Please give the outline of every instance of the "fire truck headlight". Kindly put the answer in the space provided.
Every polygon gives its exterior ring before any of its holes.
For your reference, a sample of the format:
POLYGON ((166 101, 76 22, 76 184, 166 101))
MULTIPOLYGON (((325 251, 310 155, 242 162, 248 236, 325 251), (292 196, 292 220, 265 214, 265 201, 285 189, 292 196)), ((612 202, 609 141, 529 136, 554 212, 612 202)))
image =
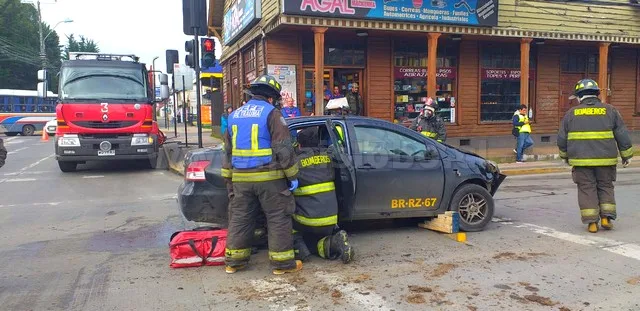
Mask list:
POLYGON ((153 144, 153 138, 149 136, 146 134, 134 134, 131 143, 132 146, 138 146, 149 145, 153 144))
POLYGON ((65 134, 64 136, 59 138, 58 141, 58 146, 63 147, 81 147, 80 142, 78 136, 74 134, 65 134))

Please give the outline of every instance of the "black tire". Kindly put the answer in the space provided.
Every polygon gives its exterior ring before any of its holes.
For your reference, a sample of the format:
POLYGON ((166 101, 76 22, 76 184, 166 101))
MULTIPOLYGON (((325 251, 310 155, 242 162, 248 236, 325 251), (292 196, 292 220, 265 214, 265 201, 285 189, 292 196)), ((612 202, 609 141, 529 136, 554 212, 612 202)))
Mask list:
POLYGON ((62 161, 58 161, 58 163, 59 167, 62 172, 75 172, 77 168, 78 163, 76 162, 70 162, 62 161))
POLYGON ((450 210, 459 212, 460 219, 459 226, 462 231, 473 232, 482 231, 491 220, 493 216, 495 206, 493 198, 489 192, 485 188, 475 184, 466 184, 459 187, 454 194, 450 204, 450 210))
POLYGON ((6 132, 5 135, 11 137, 16 136, 20 133, 16 132, 6 132))
POLYGON ((23 136, 31 136, 35 134, 35 127, 32 125, 24 125, 21 134, 23 136))

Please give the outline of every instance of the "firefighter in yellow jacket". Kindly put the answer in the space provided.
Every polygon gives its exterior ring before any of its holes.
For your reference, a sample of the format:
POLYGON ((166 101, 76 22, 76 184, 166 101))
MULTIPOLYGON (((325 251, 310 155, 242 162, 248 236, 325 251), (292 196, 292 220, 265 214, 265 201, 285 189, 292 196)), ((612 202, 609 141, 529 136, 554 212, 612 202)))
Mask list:
POLYGON ((617 218, 613 183, 616 179, 616 169, 618 152, 622 159, 623 166, 627 167, 633 155, 633 151, 630 136, 617 109, 611 105, 602 103, 599 99, 600 89, 597 83, 591 79, 583 79, 576 84, 574 95, 579 100, 580 104, 570 109, 563 118, 559 131, 557 142, 560 152, 560 156, 572 166, 572 177, 578 188, 578 201, 580 209, 582 222, 588 225, 588 231, 594 233, 598 231, 598 220, 604 229, 613 229, 612 221, 617 218))
POLYGON ((348 240, 346 231, 338 229, 338 203, 335 190, 334 177, 334 169, 329 155, 326 148, 319 148, 318 128, 312 127, 298 133, 298 143, 300 147, 297 151, 298 164, 300 169, 298 174, 299 186, 294 192, 296 204, 296 210, 293 216, 294 240, 294 248, 298 259, 304 260, 312 253, 326 259, 332 260, 340 258, 344 264, 348 263, 353 259, 354 251, 348 240))
POLYGON ((292 234, 292 215, 295 209, 294 197, 292 193, 297 187, 298 166, 292 144, 290 132, 282 115, 274 105, 280 98, 281 86, 272 76, 262 75, 250 84, 248 92, 252 95, 252 99, 232 113, 228 119, 228 126, 224 139, 224 153, 221 173, 226 182, 230 200, 229 205, 229 218, 228 235, 225 255, 226 273, 234 273, 238 270, 246 267, 250 258, 255 226, 259 205, 264 212, 267 220, 269 257, 274 268, 273 273, 280 274, 299 271, 302 267, 302 262, 295 260, 292 234))

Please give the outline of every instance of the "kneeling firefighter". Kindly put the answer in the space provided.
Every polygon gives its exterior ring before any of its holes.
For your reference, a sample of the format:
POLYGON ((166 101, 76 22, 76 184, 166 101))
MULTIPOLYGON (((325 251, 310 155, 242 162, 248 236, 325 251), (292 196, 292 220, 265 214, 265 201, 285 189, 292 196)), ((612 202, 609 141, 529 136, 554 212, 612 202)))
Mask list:
POLYGON ((337 227, 338 217, 338 204, 335 190, 334 177, 334 170, 327 150, 319 147, 319 139, 316 127, 306 129, 297 134, 299 147, 296 152, 300 169, 298 174, 299 188, 294 190, 296 209, 293 216, 294 248, 296 252, 296 259, 304 260, 312 253, 326 259, 334 260, 340 258, 344 264, 348 263, 353 259, 354 253, 352 246, 348 242, 347 233, 337 227))
POLYGON ((411 129, 419 132, 423 135, 438 141, 439 142, 444 142, 446 139, 446 128, 442 119, 435 115, 435 109, 433 105, 433 101, 431 98, 427 98, 427 101, 421 112, 419 116, 415 118, 411 125, 411 129))
POLYGON ((221 174, 225 177, 229 198, 229 220, 227 244, 225 253, 226 273, 233 273, 245 267, 249 262, 259 205, 267 217, 269 257, 274 267, 273 274, 280 274, 299 271, 302 267, 302 262, 295 260, 292 234, 292 215, 295 209, 294 197, 292 193, 297 187, 298 168, 289 130, 281 112, 272 105, 280 99, 281 86, 272 76, 262 75, 250 84, 249 92, 253 98, 229 115, 228 128, 224 137, 224 149, 221 174))

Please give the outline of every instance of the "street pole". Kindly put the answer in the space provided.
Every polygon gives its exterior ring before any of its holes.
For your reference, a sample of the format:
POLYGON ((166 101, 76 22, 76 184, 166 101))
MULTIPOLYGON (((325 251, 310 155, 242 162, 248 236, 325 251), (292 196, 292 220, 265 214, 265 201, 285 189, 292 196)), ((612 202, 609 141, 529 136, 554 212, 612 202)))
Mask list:
POLYGON ((201 98, 200 75, 200 64, 199 47, 200 47, 198 35, 198 27, 194 27, 195 38, 196 46, 194 49, 195 58, 194 63, 196 79, 196 101, 197 119, 198 141, 198 148, 203 148, 202 137, 201 107, 201 98))
POLYGON ((187 85, 185 83, 185 79, 184 75, 182 75, 183 95, 183 118, 185 134, 185 146, 187 146, 188 148, 187 122, 186 115, 187 117, 186 102, 186 88, 183 86, 187 85))
POLYGON ((44 96, 44 102, 46 102, 48 91, 48 82, 46 68, 46 59, 45 44, 43 34, 43 30, 42 15, 41 10, 40 1, 37 1, 38 18, 39 26, 39 32, 40 52, 40 56, 42 64, 42 68, 44 73, 43 87, 44 91, 43 98, 44 96))
POLYGON ((174 133, 175 137, 178 137, 177 130, 177 99, 175 85, 175 70, 174 73, 172 74, 172 78, 173 98, 173 108, 174 128, 174 133))

